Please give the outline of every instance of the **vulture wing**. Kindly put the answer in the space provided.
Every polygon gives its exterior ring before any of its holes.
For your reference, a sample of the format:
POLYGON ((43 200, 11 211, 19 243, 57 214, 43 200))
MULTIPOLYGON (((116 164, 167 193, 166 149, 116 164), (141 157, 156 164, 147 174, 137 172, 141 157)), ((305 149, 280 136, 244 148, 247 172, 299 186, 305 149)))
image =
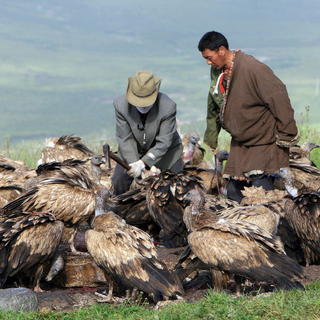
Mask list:
POLYGON ((170 273, 162 262, 157 259, 156 250, 151 239, 148 234, 132 226, 116 223, 116 219, 112 222, 113 227, 105 228, 105 230, 101 230, 101 225, 103 225, 102 219, 109 219, 111 214, 105 214, 94 219, 94 225, 99 224, 98 230, 88 230, 86 233, 86 243, 89 252, 97 264, 107 272, 111 272, 116 278, 129 287, 135 287, 153 296, 155 300, 159 300, 162 296, 170 297, 183 292, 180 284, 174 276, 170 273))

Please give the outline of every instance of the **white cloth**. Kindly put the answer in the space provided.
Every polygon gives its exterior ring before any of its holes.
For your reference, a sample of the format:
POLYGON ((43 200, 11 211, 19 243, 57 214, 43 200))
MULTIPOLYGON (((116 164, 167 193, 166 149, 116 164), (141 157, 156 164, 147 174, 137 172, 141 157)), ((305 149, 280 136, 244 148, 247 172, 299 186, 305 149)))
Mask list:
POLYGON ((213 93, 214 94, 218 94, 220 80, 224 73, 223 71, 218 77, 218 79, 217 79, 213 93))
POLYGON ((138 106, 136 107, 139 112, 143 114, 145 114, 150 111, 150 110, 153 106, 152 104, 151 106, 143 107, 138 107, 138 106))
POLYGON ((140 177, 142 172, 144 171, 145 167, 145 165, 143 161, 142 160, 138 160, 138 161, 129 164, 129 165, 131 168, 128 172, 129 175, 136 178, 136 177, 140 177))

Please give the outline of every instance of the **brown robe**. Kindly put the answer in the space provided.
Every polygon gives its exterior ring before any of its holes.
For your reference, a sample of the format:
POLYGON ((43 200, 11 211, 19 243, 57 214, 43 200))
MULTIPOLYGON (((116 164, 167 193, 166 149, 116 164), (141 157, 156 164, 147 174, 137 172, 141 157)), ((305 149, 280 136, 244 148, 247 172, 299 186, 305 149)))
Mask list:
MULTIPOLYGON (((260 170, 266 173, 273 173, 281 168, 289 165, 288 148, 279 147, 277 143, 286 142, 290 143, 297 135, 297 129, 292 108, 285 85, 276 77, 270 68, 253 57, 238 50, 235 57, 229 91, 225 106, 219 103, 219 112, 210 112, 208 107, 208 117, 211 123, 216 122, 231 134, 232 138, 229 158, 224 173, 233 176, 240 176, 252 170, 260 170), (211 118, 215 114, 219 116, 219 120, 211 118)), ((213 101, 212 105, 216 109, 221 93, 215 95, 211 89, 209 95, 213 101)), ((205 140, 210 146, 215 147, 209 142, 215 140, 214 136, 208 136, 209 131, 207 127, 205 140)), ((211 69, 213 82, 222 70, 211 69)))

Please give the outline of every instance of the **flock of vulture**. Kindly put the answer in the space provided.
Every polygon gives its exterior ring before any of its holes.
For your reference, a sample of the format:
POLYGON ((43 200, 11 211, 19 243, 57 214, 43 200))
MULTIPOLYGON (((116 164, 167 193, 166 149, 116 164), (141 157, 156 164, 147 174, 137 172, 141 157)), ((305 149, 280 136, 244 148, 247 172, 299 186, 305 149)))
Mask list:
POLYGON ((226 198, 224 194, 226 181, 222 177, 223 162, 227 159, 228 153, 222 150, 215 156, 214 167, 203 160, 204 151, 199 144, 199 138, 185 135, 183 158, 185 165, 184 171, 176 174, 166 170, 157 175, 147 174, 143 179, 135 180, 130 191, 118 196, 112 194, 111 178, 115 163, 110 161, 108 149, 104 148, 102 154, 95 154, 76 136, 63 136, 49 140, 42 152, 38 167, 34 170, 27 167, 22 163, 0 156, 0 288, 16 285, 25 286, 41 291, 40 284, 53 278, 63 267, 59 249, 62 245, 75 254, 84 254, 77 251, 74 240, 78 228, 85 228, 85 248, 96 264, 112 279, 103 301, 114 301, 113 284, 126 289, 127 298, 136 294, 137 290, 142 291, 153 301, 183 298, 185 287, 203 271, 211 275, 212 287, 218 290, 225 289, 232 280, 236 285, 238 295, 245 280, 254 283, 269 283, 280 289, 303 288, 303 265, 320 264, 320 171, 310 159, 310 151, 319 145, 308 143, 290 148, 290 168, 285 168, 274 178, 277 189, 269 191, 253 187, 243 190, 244 198, 240 204, 226 198), (182 248, 178 263, 170 269, 158 255, 158 247, 182 248))

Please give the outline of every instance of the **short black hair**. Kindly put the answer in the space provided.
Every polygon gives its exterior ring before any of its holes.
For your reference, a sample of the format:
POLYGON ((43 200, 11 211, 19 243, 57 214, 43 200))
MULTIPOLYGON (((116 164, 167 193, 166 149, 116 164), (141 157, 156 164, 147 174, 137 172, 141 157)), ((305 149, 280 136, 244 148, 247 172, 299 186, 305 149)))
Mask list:
POLYGON ((224 35, 218 32, 214 31, 210 31, 210 32, 205 33, 200 40, 198 46, 199 51, 204 51, 205 49, 214 50, 218 49, 220 46, 224 46, 227 49, 229 49, 229 45, 227 40, 224 35))

